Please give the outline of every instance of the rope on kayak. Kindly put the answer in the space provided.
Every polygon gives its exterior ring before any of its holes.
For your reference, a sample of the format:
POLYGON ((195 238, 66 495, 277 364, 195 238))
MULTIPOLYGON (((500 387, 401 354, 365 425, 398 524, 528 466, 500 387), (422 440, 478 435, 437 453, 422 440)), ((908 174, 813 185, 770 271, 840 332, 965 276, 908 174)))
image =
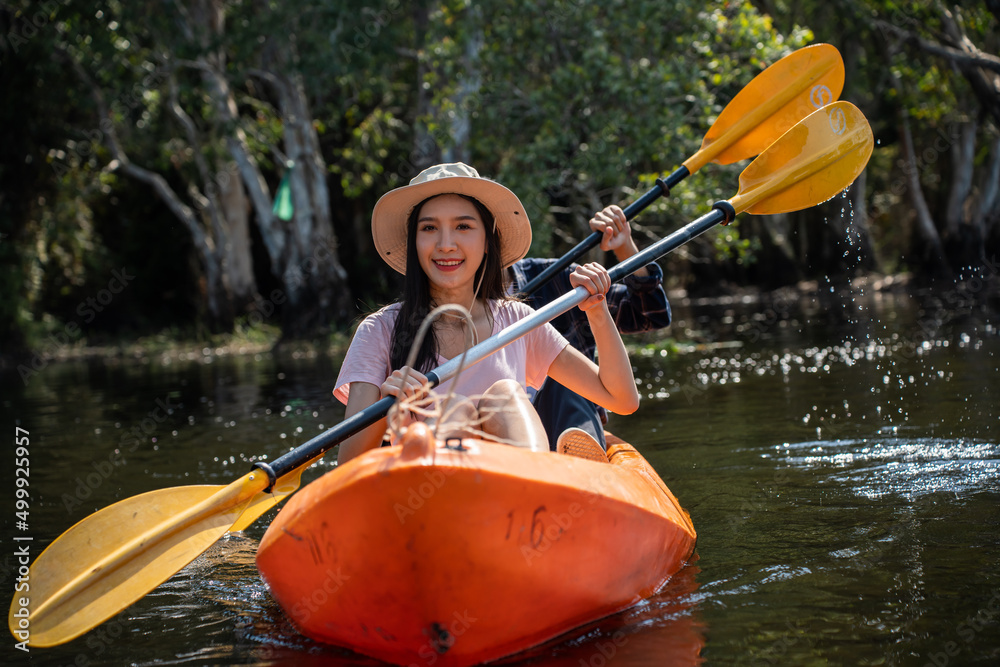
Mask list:
POLYGON ((454 394, 455 382, 465 367, 467 352, 475 343, 475 328, 471 314, 465 307, 455 304, 445 304, 434 309, 423 320, 408 355, 403 380, 404 386, 424 338, 436 320, 444 314, 456 316, 464 321, 466 334, 466 348, 462 353, 456 373, 446 396, 442 399, 432 394, 429 386, 425 384, 421 391, 397 400, 389 410, 387 424, 387 439, 396 439, 402 435, 405 417, 408 413, 431 424, 434 437, 440 439, 451 437, 472 437, 512 445, 519 444, 486 432, 479 427, 499 411, 486 408, 480 411, 476 406, 483 395, 467 397, 454 394))
MULTIPOLYGON (((433 436, 438 437, 438 426, 449 417, 448 407, 454 395, 454 381, 438 411, 437 406, 438 399, 430 394, 430 387, 425 385, 422 392, 402 399, 393 404, 388 415, 388 430, 394 436, 399 437, 402 431, 401 420, 406 411, 434 420, 433 436)), ((465 307, 455 304, 444 304, 433 309, 423 320, 410 350, 404 371, 403 384, 405 385, 410 370, 415 362, 417 353, 421 346, 424 338, 435 321, 445 313, 456 316, 464 321, 466 334, 466 348, 462 353, 456 378, 464 368, 468 349, 475 344, 475 328, 471 314, 465 307)))

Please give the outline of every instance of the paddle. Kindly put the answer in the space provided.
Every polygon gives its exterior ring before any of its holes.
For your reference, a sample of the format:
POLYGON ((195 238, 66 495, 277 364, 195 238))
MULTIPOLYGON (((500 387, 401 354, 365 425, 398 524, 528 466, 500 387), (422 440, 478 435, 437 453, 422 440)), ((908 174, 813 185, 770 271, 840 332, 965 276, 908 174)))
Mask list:
MULTIPOLYGON (((657 179, 656 185, 624 209, 626 219, 631 220, 661 196, 669 196, 670 189, 709 162, 725 165, 756 156, 797 122, 815 110, 838 99, 844 85, 844 65, 838 50, 830 44, 817 44, 802 48, 777 61, 759 74, 730 101, 705 135, 701 148, 665 179, 657 179)), ((600 242, 602 233, 594 232, 521 288, 521 295, 530 295, 600 242)))
MULTIPOLYGON (((31 590, 15 595, 9 614, 10 632, 33 646, 50 646, 67 642, 97 626, 172 576, 227 532, 254 501, 278 479, 288 479, 338 443, 383 418, 395 400, 388 396, 269 464, 258 463, 250 473, 226 486, 190 486, 157 490, 116 503, 80 521, 53 542, 33 563, 28 574, 31 590)), ((873 146, 872 132, 862 114, 847 102, 838 102, 813 113, 780 138, 743 171, 737 196, 715 204, 709 213, 611 269, 611 277, 615 282, 715 225, 732 220, 741 211, 762 214, 798 210, 825 201, 849 185, 864 168, 873 146)), ((583 301, 589 295, 581 286, 468 351, 466 362, 471 365, 583 301)), ((434 385, 457 373, 459 359, 451 360, 427 374, 434 385)))

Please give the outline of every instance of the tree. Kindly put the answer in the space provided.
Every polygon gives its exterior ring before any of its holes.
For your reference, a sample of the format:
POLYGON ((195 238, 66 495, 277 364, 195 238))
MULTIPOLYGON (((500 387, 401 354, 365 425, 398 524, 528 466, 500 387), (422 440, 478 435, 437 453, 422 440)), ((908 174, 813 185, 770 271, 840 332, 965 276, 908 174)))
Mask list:
MULTIPOLYGON (((652 185, 655 178, 676 167, 701 145, 701 136, 729 100, 764 67, 809 40, 808 32, 799 29, 782 36, 747 2, 731 2, 705 9, 693 3, 617 2, 601 3, 547 0, 510 12, 503 2, 480 2, 471 10, 462 3, 443 3, 428 27, 426 51, 431 54, 425 83, 435 94, 427 125, 444 154, 470 155, 482 171, 511 187, 523 199, 534 226, 533 254, 555 254, 587 235, 586 222, 594 211, 610 203, 624 204, 652 185)), ((714 201, 734 194, 737 169, 710 166, 642 216, 636 226, 651 239, 662 237, 682 220, 702 215, 714 201)), ((678 273, 685 262, 689 268, 723 248, 737 254, 749 247, 731 230, 729 248, 718 247, 709 239, 699 240, 686 249, 687 262, 672 260, 678 273)))
MULTIPOLYGON (((943 236, 952 248, 951 255, 955 266, 976 265, 986 259, 984 252, 987 240, 994 231, 1000 232, 1000 216, 996 212, 996 203, 1000 197, 1000 57, 982 50, 969 36, 970 32, 979 33, 978 38, 985 41, 990 33, 988 23, 997 23, 985 11, 972 9, 963 13, 957 6, 953 11, 937 2, 933 14, 937 21, 921 24, 919 28, 937 33, 936 39, 929 39, 889 21, 879 19, 875 23, 895 48, 914 48, 937 59, 943 59, 964 78, 979 107, 979 114, 959 116, 950 151, 952 174, 943 214, 943 236), (986 157, 980 159, 977 154, 984 143, 986 157)), ((993 40, 992 49, 1000 48, 1000 42, 993 40)), ((958 93, 960 99, 966 95, 958 93)))
MULTIPOLYGON (((0 254, 4 255, 0 293, 4 311, 0 328, 0 346, 6 354, 46 343, 50 355, 87 335, 92 338, 136 325, 137 321, 128 307, 149 294, 143 285, 132 285, 110 303, 99 304, 101 317, 85 302, 106 287, 113 272, 128 267, 119 249, 137 239, 129 230, 115 238, 108 238, 107 221, 140 213, 133 208, 125 212, 114 175, 105 171, 95 152, 100 150, 100 130, 90 111, 89 98, 64 58, 55 56, 64 45, 60 23, 76 10, 54 2, 31 3, 7 2, 0 9, 0 77, 5 93, 2 108, 5 136, 0 153, 0 254)), ((168 249, 175 246, 163 242, 170 233, 151 219, 151 233, 145 236, 146 243, 168 249)), ((159 275, 171 284, 180 284, 179 275, 156 261, 145 263, 160 270, 159 275)))
POLYGON ((939 2, 898 2, 894 0, 841 0, 818 3, 763 0, 755 3, 785 27, 806 17, 820 39, 840 46, 848 65, 844 97, 858 103, 872 123, 879 143, 867 177, 867 206, 854 206, 855 216, 863 211, 874 223, 873 239, 884 244, 889 271, 907 266, 929 276, 944 275, 965 266, 980 265, 1000 241, 1000 217, 996 214, 1000 167, 1000 60, 995 1, 950 8, 939 2))
POLYGON ((257 292, 249 228, 252 219, 266 248, 270 270, 279 283, 286 335, 298 335, 347 315, 346 275, 339 261, 331 214, 326 165, 301 73, 295 68, 294 33, 285 32, 284 48, 248 52, 242 45, 255 39, 261 26, 245 18, 256 10, 274 20, 266 5, 201 0, 187 5, 112 4, 95 12, 99 25, 82 13, 76 23, 66 23, 67 58, 92 91, 103 137, 115 168, 150 187, 189 231, 202 267, 208 319, 214 330, 230 330, 235 316, 251 311, 261 299, 257 292), (140 164, 130 156, 138 148, 136 128, 123 128, 139 116, 138 128, 160 123, 171 137, 162 146, 170 172, 140 164), (288 165, 294 213, 290 220, 281 220, 273 212, 273 197, 265 170, 272 165, 269 155, 288 165), (115 109, 107 97, 134 103, 126 109, 115 109), (140 93, 128 97, 129 85, 140 93), (88 72, 89 62, 99 71, 88 72))
MULTIPOLYGON (((239 318, 280 308, 286 336, 306 335, 328 325, 347 327, 357 315, 357 304, 393 299, 399 279, 374 254, 368 225, 377 197, 439 160, 464 160, 519 194, 534 223, 534 255, 558 255, 587 234, 586 219, 608 203, 626 204, 693 153, 723 106, 764 67, 810 41, 829 41, 840 48, 848 70, 844 97, 857 103, 871 120, 878 144, 867 171, 848 193, 810 211, 766 219, 742 216, 733 227, 698 239, 665 261, 673 285, 705 290, 731 281, 772 287, 806 277, 846 277, 873 267, 944 272, 980 261, 1000 244, 1000 133, 996 116, 996 2, 956 9, 939 4, 882 0, 688 2, 537 0, 514 11, 498 0, 402 3, 195 0, 188 2, 9 2, 0 11, 6 30, 0 51, 5 117, 16 135, 3 150, 2 252, 13 261, 0 276, 10 323, 0 334, 14 340, 18 331, 59 322, 126 256, 143 263, 172 252, 168 289, 114 306, 150 314, 169 296, 168 321, 189 322, 192 314, 168 292, 197 292, 201 320, 222 331, 239 318), (275 214, 279 191, 294 204, 275 214), (187 271, 188 256, 196 258, 197 271, 187 271)), ((734 192, 741 165, 708 165, 635 220, 638 238, 658 239, 734 192)))

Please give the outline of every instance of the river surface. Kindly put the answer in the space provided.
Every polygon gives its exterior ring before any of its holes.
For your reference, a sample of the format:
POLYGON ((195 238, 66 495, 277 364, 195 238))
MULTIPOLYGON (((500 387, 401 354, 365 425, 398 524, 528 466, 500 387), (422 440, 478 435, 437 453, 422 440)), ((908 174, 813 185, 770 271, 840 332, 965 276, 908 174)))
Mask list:
MULTIPOLYGON (((995 665, 1000 663, 1000 339, 996 318, 968 285, 930 299, 855 290, 843 297, 717 302, 678 307, 671 335, 685 344, 669 351, 650 337, 633 357, 644 400, 635 416, 612 418, 609 428, 644 453, 690 513, 699 535, 696 558, 653 598, 510 662, 543 666, 784 665, 995 665)), ((0 557, 0 584, 9 603, 17 581, 17 551, 27 545, 32 558, 72 524, 113 502, 155 489, 192 484, 224 484, 245 474, 256 458, 272 459, 340 421, 344 410, 330 396, 339 361, 322 355, 288 353, 222 357, 207 349, 191 358, 114 359, 52 363, 24 382, 15 374, 3 374, 2 417, 11 437, 19 426, 29 436, 31 493, 27 516, 17 516, 15 471, 3 469, 3 553, 0 557)), ((165 583, 99 628, 61 647, 20 652, 10 636, 0 651, 3 664, 86 665, 378 665, 375 661, 300 637, 272 599, 254 567, 254 552, 274 509, 241 535, 226 537, 165 583)), ((332 469, 332 456, 305 474, 306 482, 332 469)))

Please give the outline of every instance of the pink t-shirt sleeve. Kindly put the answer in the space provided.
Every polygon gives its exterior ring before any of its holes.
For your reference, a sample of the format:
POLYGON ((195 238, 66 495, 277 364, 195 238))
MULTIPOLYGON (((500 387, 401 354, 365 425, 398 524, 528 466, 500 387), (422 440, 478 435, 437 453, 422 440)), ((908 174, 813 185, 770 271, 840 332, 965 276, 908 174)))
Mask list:
POLYGON ((392 329, 398 309, 398 305, 393 304, 365 318, 358 327, 341 367, 334 390, 334 396, 343 403, 347 404, 350 382, 366 382, 379 387, 391 373, 389 349, 392 329))

